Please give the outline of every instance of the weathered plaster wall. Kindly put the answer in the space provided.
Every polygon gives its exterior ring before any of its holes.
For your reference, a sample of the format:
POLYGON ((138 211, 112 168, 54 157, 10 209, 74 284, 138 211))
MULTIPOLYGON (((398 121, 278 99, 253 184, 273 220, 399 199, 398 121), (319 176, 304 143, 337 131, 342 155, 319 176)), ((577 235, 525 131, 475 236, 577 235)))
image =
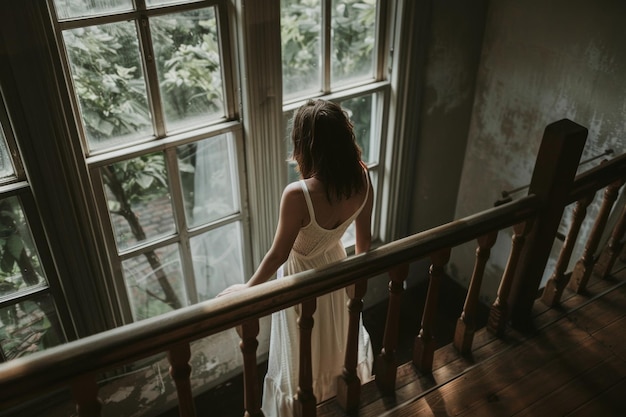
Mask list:
POLYGON ((486 0, 468 2, 460 0, 432 1, 428 33, 425 70, 420 120, 416 146, 416 171, 414 175, 414 182, 410 229, 413 234, 444 223, 454 219, 457 194, 466 146, 467 136, 473 102, 475 82, 480 56, 487 4, 486 0))
MULTIPOLYGON (((491 207, 503 190, 510 190, 529 183, 543 131, 547 124, 566 117, 588 128, 589 134, 583 160, 611 148, 618 154, 623 152, 626 138, 626 30, 623 19, 626 14, 626 2, 613 0, 591 2, 584 0, 523 1, 499 0, 490 2, 473 109, 455 214, 459 218, 491 207)), ((497 283, 505 264, 510 244, 510 233, 501 232, 483 283, 483 300, 491 301, 497 289, 497 283)), ((451 263, 451 272, 462 281, 468 280, 472 270, 475 244, 455 249, 451 263)), ((583 226, 582 237, 588 233, 591 224, 588 220, 583 226)))

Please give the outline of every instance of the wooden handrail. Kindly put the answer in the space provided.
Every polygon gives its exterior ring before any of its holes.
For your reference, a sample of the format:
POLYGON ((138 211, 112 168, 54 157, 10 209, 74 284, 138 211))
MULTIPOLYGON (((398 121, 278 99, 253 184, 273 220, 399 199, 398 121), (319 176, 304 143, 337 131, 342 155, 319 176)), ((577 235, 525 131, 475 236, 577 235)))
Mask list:
POLYGON ((456 246, 474 239, 492 230, 499 230, 530 218, 536 213, 537 201, 532 195, 515 201, 384 245, 367 253, 351 257, 328 267, 303 272, 226 296, 210 300, 138 322, 107 331, 8 362, 0 365, 0 405, 13 404, 34 394, 64 385, 76 376, 111 369, 168 350, 171 346, 193 341, 238 326, 251 319, 266 316, 274 312, 355 283, 361 279, 374 277, 398 265, 420 259, 439 249, 456 246))
MULTIPOLYGON (((315 298, 383 274, 420 259, 447 252, 452 248, 512 226, 516 227, 516 235, 526 238, 526 227, 531 231, 528 236, 536 241, 543 239, 542 228, 537 226, 537 218, 545 224, 546 199, 551 189, 532 185, 530 195, 484 211, 384 245, 367 253, 351 257, 323 268, 303 272, 219 298, 210 300, 36 353, 0 365, 0 409, 62 386, 70 386, 76 392, 83 392, 81 406, 96 416, 100 407, 94 375, 156 354, 168 352, 179 391, 185 397, 189 397, 188 375, 189 343, 231 328, 256 323, 254 328, 245 334, 242 349, 249 360, 248 367, 253 367, 258 319, 297 304, 315 305, 315 298)), ((626 177, 626 155, 614 159, 571 180, 574 172, 570 176, 568 188, 557 200, 558 207, 551 208, 549 224, 554 224, 559 210, 583 196, 626 177)), ((551 157, 564 149, 564 142, 558 142, 558 146, 548 145, 541 159, 542 163, 537 178, 544 174, 551 179, 550 187, 558 186, 559 175, 544 169, 551 166, 551 157)), ((497 296, 507 298, 511 287, 524 297, 532 288, 521 288, 527 269, 514 278, 511 270, 511 283, 501 286, 497 296)), ((580 127, 568 121, 555 123, 550 134, 580 135, 580 127)), ((491 324, 500 334, 506 313, 506 300, 501 300, 501 307, 491 324)), ((419 361, 427 373, 432 365, 432 348, 428 345, 419 361)), ((431 285, 435 285, 447 257, 434 262, 431 285)), ((430 312, 425 312, 420 333, 427 336, 432 333, 430 312)), ((523 248, 511 264, 526 259, 526 266, 530 265, 533 253, 523 248)), ((315 413, 303 396, 301 410, 303 415, 315 413)), ((258 395, 253 395, 248 409, 258 412, 258 395)), ((351 355, 346 362, 349 376, 353 373, 354 361, 351 355)), ((355 291, 353 303, 356 313, 361 293, 355 291)), ((391 352, 397 343, 389 339, 385 344, 391 352)), ((472 348, 470 338, 462 344, 465 350, 472 348)), ((475 302, 478 283, 468 302, 475 302)), ((393 373, 393 358, 389 358, 389 374, 393 373)), ((394 387, 391 375, 385 386, 394 387)), ((530 275, 537 275, 534 264, 530 275)), ((309 388, 309 380, 300 383, 309 388)), ((191 407, 186 413, 194 415, 191 407)), ((467 311, 475 307, 466 305, 467 311)))

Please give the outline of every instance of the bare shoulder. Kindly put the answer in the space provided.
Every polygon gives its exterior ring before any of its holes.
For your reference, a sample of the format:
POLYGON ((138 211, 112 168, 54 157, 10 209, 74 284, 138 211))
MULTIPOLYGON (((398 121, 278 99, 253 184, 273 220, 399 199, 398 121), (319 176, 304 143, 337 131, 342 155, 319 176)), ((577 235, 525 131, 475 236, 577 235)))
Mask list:
POLYGON ((290 206, 297 206, 301 204, 306 204, 303 192, 301 186, 299 182, 293 182, 288 184, 283 191, 282 198, 283 204, 287 204, 290 206))

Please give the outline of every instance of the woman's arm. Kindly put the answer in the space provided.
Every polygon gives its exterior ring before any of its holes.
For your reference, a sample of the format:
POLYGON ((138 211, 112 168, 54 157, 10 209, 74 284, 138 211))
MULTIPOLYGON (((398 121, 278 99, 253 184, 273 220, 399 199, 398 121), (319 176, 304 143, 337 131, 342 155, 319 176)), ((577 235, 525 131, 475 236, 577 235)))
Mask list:
POLYGON ((296 182, 288 185, 283 192, 281 199, 278 225, 271 248, 264 257, 251 279, 245 284, 238 284, 228 287, 217 296, 220 296, 255 285, 262 283, 267 281, 287 259, 297 235, 305 220, 308 211, 302 190, 300 184, 296 182))

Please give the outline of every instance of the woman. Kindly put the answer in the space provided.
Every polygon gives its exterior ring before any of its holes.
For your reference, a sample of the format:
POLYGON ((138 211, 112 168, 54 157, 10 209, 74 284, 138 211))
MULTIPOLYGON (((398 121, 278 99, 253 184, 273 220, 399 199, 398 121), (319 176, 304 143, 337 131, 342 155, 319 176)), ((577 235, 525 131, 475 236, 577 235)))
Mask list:
MULTIPOLYGON (((347 256, 340 239, 353 221, 356 227, 355 253, 369 251, 371 240, 371 220, 373 201, 373 189, 365 166, 361 160, 361 152, 355 140, 352 123, 339 105, 323 100, 311 100, 298 109, 294 117, 292 130, 293 156, 302 180, 288 185, 282 194, 278 225, 273 244, 248 283, 228 287, 221 295, 265 282, 278 270, 278 278, 338 261, 347 256)), ((313 390, 318 403, 336 395, 336 378, 342 373, 348 323, 347 296, 343 289, 318 298, 312 337, 313 390)), ((297 390, 297 367, 299 354, 296 306, 278 312, 272 315, 268 369, 265 379, 262 410, 269 417, 293 415, 293 403, 297 390)), ((372 352, 368 334, 361 323, 359 335, 359 355, 357 371, 362 382, 371 379, 372 352)))

